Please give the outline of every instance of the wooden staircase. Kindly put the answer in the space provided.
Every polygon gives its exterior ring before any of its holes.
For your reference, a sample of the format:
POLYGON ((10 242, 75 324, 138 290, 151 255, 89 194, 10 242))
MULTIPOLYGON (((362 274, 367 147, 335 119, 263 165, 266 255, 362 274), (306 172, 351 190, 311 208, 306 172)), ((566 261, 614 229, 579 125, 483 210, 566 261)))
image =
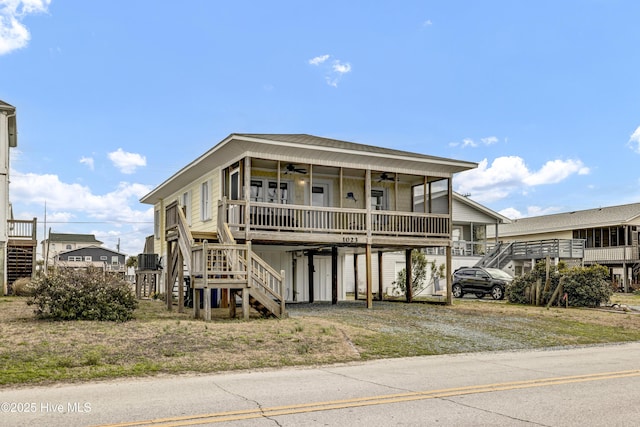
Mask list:
POLYGON ((12 219, 7 221, 8 235, 6 262, 7 280, 5 286, 0 286, 4 293, 8 294, 12 293, 12 285, 15 280, 25 277, 31 278, 35 270, 36 262, 36 252, 37 240, 36 236, 37 220, 35 217, 33 220, 16 220, 12 219))
MULTIPOLYGON (((251 250, 251 242, 238 244, 233 237, 227 223, 219 222, 216 242, 205 241, 195 244, 181 209, 177 209, 174 220, 177 224, 175 228, 178 248, 169 261, 170 283, 181 283, 179 271, 181 271, 181 260, 187 266, 191 279, 191 284, 194 294, 194 315, 199 317, 200 301, 200 289, 204 290, 203 295, 204 316, 206 320, 211 320, 211 289, 228 290, 232 300, 238 297, 242 299, 243 318, 249 319, 249 306, 265 317, 286 317, 284 294, 284 271, 277 272, 261 258, 251 250)), ((179 296, 183 294, 179 288, 179 296)))

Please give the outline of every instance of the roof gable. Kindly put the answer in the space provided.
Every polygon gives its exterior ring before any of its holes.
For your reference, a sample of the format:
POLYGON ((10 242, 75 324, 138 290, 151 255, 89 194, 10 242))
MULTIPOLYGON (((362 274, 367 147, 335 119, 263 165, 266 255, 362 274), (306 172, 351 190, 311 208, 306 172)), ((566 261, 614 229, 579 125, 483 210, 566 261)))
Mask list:
POLYGON ((275 160, 309 162, 309 159, 314 159, 314 164, 322 164, 345 167, 378 169, 390 172, 422 174, 427 173, 434 176, 448 177, 455 173, 477 167, 476 163, 439 157, 327 138, 304 134, 232 134, 179 171, 142 198, 140 202, 152 204, 182 188, 202 176, 205 171, 209 171, 216 167, 224 166, 244 156, 255 157, 262 157, 275 160))
POLYGON ((126 255, 113 250, 98 246, 94 245, 84 247, 70 250, 58 253, 58 256, 69 255, 76 253, 86 253, 90 251, 95 252, 103 253, 107 253, 115 255, 126 256, 126 255))

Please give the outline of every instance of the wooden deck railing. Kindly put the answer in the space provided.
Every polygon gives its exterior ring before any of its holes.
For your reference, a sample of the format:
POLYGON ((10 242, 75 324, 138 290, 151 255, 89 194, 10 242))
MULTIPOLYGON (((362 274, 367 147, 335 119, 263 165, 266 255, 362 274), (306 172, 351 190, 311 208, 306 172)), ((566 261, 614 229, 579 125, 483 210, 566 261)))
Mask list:
POLYGON ((30 240, 36 241, 37 223, 37 219, 35 218, 32 220, 7 220, 8 237, 11 239, 30 240))
POLYGON ((227 288, 257 288, 267 296, 278 309, 271 310, 279 317, 285 314, 284 281, 284 272, 277 272, 251 250, 251 243, 242 244, 232 243, 217 243, 211 244, 205 243, 193 246, 191 256, 194 279, 198 282, 198 287, 227 288))
MULTIPOLYGON (((244 231, 248 226, 250 231, 320 232, 328 234, 367 234, 368 213, 366 209, 335 208, 256 202, 250 202, 248 208, 245 201, 233 200, 222 200, 219 206, 219 217, 228 223, 230 229, 244 231)), ((383 236, 441 237, 449 238, 449 214, 429 214, 414 212, 370 211, 371 235, 383 236)))

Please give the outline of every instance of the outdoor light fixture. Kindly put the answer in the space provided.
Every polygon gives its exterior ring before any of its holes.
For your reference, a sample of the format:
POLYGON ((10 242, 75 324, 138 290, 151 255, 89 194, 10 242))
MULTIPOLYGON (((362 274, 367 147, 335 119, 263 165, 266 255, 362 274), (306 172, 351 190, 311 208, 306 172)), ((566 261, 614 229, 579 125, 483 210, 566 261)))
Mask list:
POLYGON ((354 201, 354 202, 358 202, 357 201, 355 197, 353 192, 348 192, 346 198, 346 199, 350 199, 354 201))

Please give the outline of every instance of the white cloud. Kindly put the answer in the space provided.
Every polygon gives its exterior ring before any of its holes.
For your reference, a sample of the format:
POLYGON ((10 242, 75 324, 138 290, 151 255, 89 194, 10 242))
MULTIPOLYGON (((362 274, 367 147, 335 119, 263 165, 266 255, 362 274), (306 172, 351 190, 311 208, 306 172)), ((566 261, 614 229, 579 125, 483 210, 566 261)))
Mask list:
POLYGON ((424 27, 428 27, 432 25, 432 21, 429 19, 427 19, 427 20, 423 22, 422 26, 424 27))
POLYGON ((113 162, 114 166, 119 169, 122 173, 127 174, 133 174, 138 167, 146 166, 146 157, 136 153, 131 153, 123 151, 120 147, 119 149, 108 154, 109 159, 113 162))
POLYGON ((491 137, 481 138, 481 142, 486 145, 490 145, 494 144, 498 142, 498 138, 494 136, 489 136, 491 137))
POLYGON ((473 199, 481 203, 487 203, 506 198, 515 193, 526 194, 530 188, 540 185, 558 183, 575 174, 584 175, 589 173, 589 169, 579 160, 555 160, 547 162, 537 171, 530 171, 523 159, 517 156, 505 156, 496 158, 490 166, 486 158, 479 163, 478 168, 463 172, 457 175, 454 180, 456 191, 462 194, 471 194, 473 199))
POLYGON ((104 242, 107 248, 114 249, 117 242, 115 235, 122 237, 121 253, 136 254, 142 251, 145 237, 153 232, 153 207, 139 205, 139 199, 151 190, 150 186, 134 183, 120 182, 115 189, 104 194, 95 194, 89 187, 75 183, 63 183, 57 175, 47 174, 21 173, 11 170, 10 192, 15 211, 19 210, 20 216, 24 218, 25 212, 32 211, 26 218, 39 217, 39 224, 44 220, 42 214, 46 202, 48 224, 52 224, 53 231, 91 233, 104 242), (102 224, 92 226, 96 229, 88 232, 86 224, 78 225, 73 222, 96 222, 102 224), (33 211, 41 212, 33 215, 33 211))
POLYGON ((336 88, 343 75, 350 73, 352 69, 350 62, 343 62, 339 60, 333 60, 330 65, 327 62, 332 55, 326 54, 327 55, 318 56, 313 58, 308 61, 309 65, 319 66, 324 65, 323 68, 325 71, 325 80, 327 84, 336 88))
POLYGON ((0 55, 6 54, 14 50, 20 49, 26 46, 30 39, 30 32, 22 22, 26 15, 38 13, 46 13, 52 0, 0 0, 0 55))
MULTIPOLYGON (((453 142, 449 143, 449 146, 454 147, 460 146, 463 148, 469 147, 474 148, 478 147, 480 144, 471 138, 464 138, 461 143, 459 142, 453 142)), ((490 137, 481 138, 480 141, 485 146, 496 144, 500 140, 494 136, 488 136, 490 137)))
POLYGON ((334 72, 338 73, 339 74, 345 74, 350 72, 351 70, 351 65, 348 63, 344 63, 344 64, 337 60, 335 60, 332 67, 334 72))
POLYGON ((513 219, 517 219, 522 217, 522 216, 521 212, 514 208, 510 207, 499 211, 500 214, 508 218, 513 219))
POLYGON ((559 212, 561 210, 556 207, 541 208, 537 206, 529 206, 527 209, 527 213, 523 214, 518 210, 512 207, 507 208, 500 211, 499 213, 504 216, 511 219, 516 219, 526 217, 547 215, 559 212))
POLYGON ((323 63, 328 59, 329 59, 330 55, 326 54, 327 55, 318 56, 313 58, 308 61, 310 65, 319 65, 323 63))
POLYGON ((576 173, 580 175, 585 175, 589 173, 589 169, 584 166, 580 160, 554 160, 546 162, 539 171, 530 174, 523 182, 528 185, 534 186, 537 185, 557 183, 562 181, 571 175, 576 173))
POLYGON ((640 127, 639 125, 633 133, 632 133, 628 142, 628 146, 632 149, 637 153, 640 154, 640 127))
POLYGON ((468 138, 464 138, 462 142, 462 147, 476 147, 479 145, 472 140, 473 139, 468 138))
POLYGON ((79 162, 88 166, 90 170, 94 170, 94 159, 90 157, 84 157, 84 156, 80 158, 79 162))

